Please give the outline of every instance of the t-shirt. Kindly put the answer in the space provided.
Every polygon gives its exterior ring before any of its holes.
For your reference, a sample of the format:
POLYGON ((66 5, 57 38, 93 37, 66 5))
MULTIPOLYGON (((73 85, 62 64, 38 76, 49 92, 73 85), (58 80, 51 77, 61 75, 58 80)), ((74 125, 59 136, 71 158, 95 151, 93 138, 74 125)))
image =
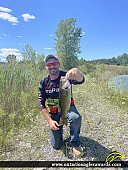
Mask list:
MULTIPOLYGON (((58 77, 58 78, 54 80, 51 80, 50 76, 49 74, 40 81, 38 93, 38 99, 40 111, 41 110, 45 108, 47 109, 50 114, 56 114, 58 113, 59 105, 59 85, 61 76, 65 76, 66 75, 66 71, 61 71, 61 69, 58 77)), ((83 78, 84 79, 80 82, 79 82, 75 80, 69 80, 71 84, 77 85, 75 84, 81 84, 83 83, 85 79, 83 78)), ((72 96, 71 99, 71 105, 74 105, 74 100, 72 96)))

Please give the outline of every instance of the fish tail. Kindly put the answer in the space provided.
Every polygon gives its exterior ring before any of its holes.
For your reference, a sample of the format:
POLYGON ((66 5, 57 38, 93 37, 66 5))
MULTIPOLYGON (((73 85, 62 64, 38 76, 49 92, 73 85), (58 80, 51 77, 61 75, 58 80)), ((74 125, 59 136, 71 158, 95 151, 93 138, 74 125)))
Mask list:
POLYGON ((65 124, 67 127, 67 117, 66 119, 63 115, 62 117, 61 115, 59 125, 61 125, 65 124))

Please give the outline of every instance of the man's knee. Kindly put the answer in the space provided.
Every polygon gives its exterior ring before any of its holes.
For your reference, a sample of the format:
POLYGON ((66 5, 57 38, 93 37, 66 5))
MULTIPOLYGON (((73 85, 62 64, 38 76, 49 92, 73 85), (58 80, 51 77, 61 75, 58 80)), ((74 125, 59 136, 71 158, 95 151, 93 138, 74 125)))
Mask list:
POLYGON ((81 122, 82 117, 81 116, 81 115, 72 111, 71 111, 68 116, 69 121, 72 121, 81 122))
POLYGON ((82 115, 78 115, 75 120, 76 124, 81 124, 82 117, 80 116, 82 115))

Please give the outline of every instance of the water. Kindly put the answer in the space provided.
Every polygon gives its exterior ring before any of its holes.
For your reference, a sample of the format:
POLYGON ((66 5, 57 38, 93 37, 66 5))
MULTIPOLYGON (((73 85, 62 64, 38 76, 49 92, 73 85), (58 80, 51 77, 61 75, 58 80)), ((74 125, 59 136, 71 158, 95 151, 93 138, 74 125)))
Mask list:
POLYGON ((116 76, 112 78, 109 82, 109 87, 113 87, 118 90, 123 91, 127 91, 128 89, 128 75, 119 75, 121 76, 116 76))

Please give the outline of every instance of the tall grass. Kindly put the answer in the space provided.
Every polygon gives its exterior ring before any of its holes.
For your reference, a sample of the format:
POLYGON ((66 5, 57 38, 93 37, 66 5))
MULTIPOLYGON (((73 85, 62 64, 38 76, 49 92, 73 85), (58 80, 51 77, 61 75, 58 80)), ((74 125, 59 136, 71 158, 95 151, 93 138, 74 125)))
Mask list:
POLYGON ((6 150, 7 149, 14 143, 14 139, 15 135, 25 128, 30 127, 35 117, 38 113, 37 99, 37 95, 38 85, 40 80, 43 75, 43 69, 42 72, 42 76, 40 73, 36 64, 28 63, 13 63, 7 64, 7 63, 0 66, 0 97, 1 101, 0 106, 0 146, 1 152, 6 150))

